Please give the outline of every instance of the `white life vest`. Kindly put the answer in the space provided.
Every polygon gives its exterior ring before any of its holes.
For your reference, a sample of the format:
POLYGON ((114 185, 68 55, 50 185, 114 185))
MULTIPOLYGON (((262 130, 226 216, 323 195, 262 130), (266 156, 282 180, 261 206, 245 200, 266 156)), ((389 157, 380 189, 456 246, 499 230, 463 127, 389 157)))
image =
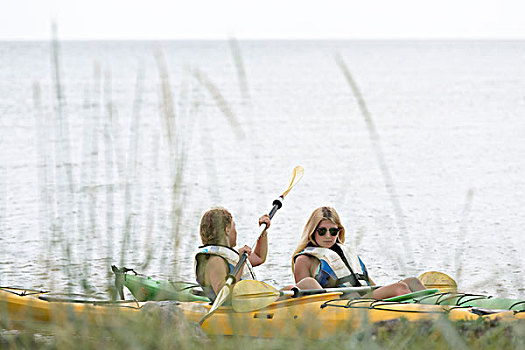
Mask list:
POLYGON ((337 252, 328 248, 316 247, 307 247, 302 251, 294 256, 294 261, 298 256, 303 255, 313 256, 320 261, 320 268, 323 269, 323 262, 328 265, 332 271, 326 271, 333 279, 342 280, 340 285, 351 286, 356 286, 350 282, 352 274, 362 287, 370 284, 367 280, 368 277, 361 265, 358 255, 341 244, 336 243, 343 253, 351 269, 351 271, 337 252))
MULTIPOLYGON (((207 255, 213 255, 220 256, 228 262, 229 269, 228 273, 232 273, 234 268, 238 263, 240 258, 239 253, 235 250, 231 248, 225 246, 213 245, 208 245, 200 247, 195 256, 194 269, 197 276, 197 257, 202 254, 207 255)), ((252 266, 247 258, 245 264, 241 278, 242 279, 256 279, 252 266)))

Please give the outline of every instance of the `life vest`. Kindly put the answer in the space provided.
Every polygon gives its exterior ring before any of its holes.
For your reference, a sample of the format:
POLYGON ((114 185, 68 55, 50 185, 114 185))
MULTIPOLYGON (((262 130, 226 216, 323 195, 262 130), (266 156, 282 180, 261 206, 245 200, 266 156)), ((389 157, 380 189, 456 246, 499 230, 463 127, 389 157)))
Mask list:
MULTIPOLYGON (((201 246, 195 256, 195 260, 194 265, 195 275, 198 276, 198 257, 201 255, 213 255, 222 257, 227 262, 229 269, 228 273, 232 273, 240 258, 239 253, 235 250, 229 247, 216 245, 204 245, 206 246, 201 246)), ((256 279, 253 269, 248 259, 246 259, 245 265, 241 276, 241 280, 246 279, 256 279)), ((210 300, 215 300, 216 296, 211 286, 203 286, 197 279, 197 283, 203 288, 203 290, 210 300)))
POLYGON ((301 255, 307 255, 317 258, 320 262, 317 272, 314 278, 319 282, 322 287, 366 286, 370 284, 367 270, 364 264, 358 256, 352 251, 348 249, 342 244, 336 243, 343 255, 344 259, 334 250, 327 248, 308 246, 302 251, 294 256, 294 260, 301 255))

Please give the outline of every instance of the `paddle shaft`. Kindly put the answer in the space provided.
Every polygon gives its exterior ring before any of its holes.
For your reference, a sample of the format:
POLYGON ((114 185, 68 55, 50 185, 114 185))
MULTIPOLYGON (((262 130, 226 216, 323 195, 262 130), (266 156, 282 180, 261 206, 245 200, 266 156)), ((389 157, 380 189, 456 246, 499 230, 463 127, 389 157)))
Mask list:
POLYGON ((280 290, 280 294, 284 296, 290 296, 293 298, 295 298, 303 296, 320 294, 327 293, 340 292, 345 293, 364 292, 368 292, 381 287, 379 286, 362 286, 360 287, 344 287, 338 288, 316 289, 306 289, 302 290, 294 286, 291 290, 281 291, 280 290))
MULTIPOLYGON (((243 267, 245 262, 248 257, 248 255, 245 251, 241 256, 237 264, 231 274, 228 275, 226 279, 226 285, 230 285, 236 282, 236 276, 243 267)), ((282 195, 273 201, 273 206, 268 215, 272 219, 275 214, 282 206, 282 201, 284 198, 282 195)), ((254 243, 251 248, 254 249, 261 236, 265 231, 267 227, 266 223, 263 223, 264 227, 260 234, 254 243)))

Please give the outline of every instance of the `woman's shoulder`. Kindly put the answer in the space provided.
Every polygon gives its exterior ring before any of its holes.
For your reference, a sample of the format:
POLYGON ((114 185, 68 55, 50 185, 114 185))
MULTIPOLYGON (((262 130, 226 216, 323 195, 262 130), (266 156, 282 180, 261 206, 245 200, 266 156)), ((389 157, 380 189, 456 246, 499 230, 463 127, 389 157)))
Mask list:
POLYGON ((299 275, 299 280, 305 277, 315 277, 315 271, 319 265, 319 260, 313 256, 305 255, 299 255, 295 261, 294 268, 293 266, 296 282, 299 275))
POLYGON ((202 258, 197 265, 196 274, 198 283, 202 286, 209 286, 211 282, 213 276, 226 276, 229 270, 227 262, 223 258, 219 256, 208 256, 210 255, 202 257, 202 258))
POLYGON ((227 274, 229 270, 228 265, 228 264, 222 257, 218 256, 210 256, 207 261, 204 268, 207 275, 210 274, 227 274))
POLYGON ((216 255, 211 255, 207 257, 207 263, 210 264, 220 264, 220 262, 226 263, 226 261, 223 257, 216 255))
POLYGON ((208 269, 209 266, 227 266, 227 261, 223 258, 221 256, 215 255, 206 255, 202 254, 204 255, 199 255, 196 257, 197 261, 197 265, 199 268, 203 268, 208 269))
POLYGON ((295 260, 295 264, 310 264, 316 261, 318 259, 310 255, 302 254, 298 256, 297 257, 295 260))

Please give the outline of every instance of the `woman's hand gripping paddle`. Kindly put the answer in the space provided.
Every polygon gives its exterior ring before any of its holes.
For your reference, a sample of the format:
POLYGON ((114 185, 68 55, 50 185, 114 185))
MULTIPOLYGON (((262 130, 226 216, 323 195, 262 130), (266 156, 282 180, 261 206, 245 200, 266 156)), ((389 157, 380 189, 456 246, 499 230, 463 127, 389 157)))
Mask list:
MULTIPOLYGON (((248 256, 246 252, 241 255, 241 256, 232 273, 227 276, 225 284, 219 292, 210 310, 199 322, 200 325, 215 312, 215 310, 223 304, 231 293, 230 286, 236 282, 236 275, 242 268, 248 256)), ((273 206, 269 214, 270 220, 282 206, 282 202, 284 198, 301 179, 304 173, 303 167, 299 166, 294 168, 289 186, 283 193, 283 194, 273 201, 273 206)), ((266 224, 263 224, 264 226, 262 231, 253 245, 252 246, 253 250, 261 235, 266 231, 266 224)))

